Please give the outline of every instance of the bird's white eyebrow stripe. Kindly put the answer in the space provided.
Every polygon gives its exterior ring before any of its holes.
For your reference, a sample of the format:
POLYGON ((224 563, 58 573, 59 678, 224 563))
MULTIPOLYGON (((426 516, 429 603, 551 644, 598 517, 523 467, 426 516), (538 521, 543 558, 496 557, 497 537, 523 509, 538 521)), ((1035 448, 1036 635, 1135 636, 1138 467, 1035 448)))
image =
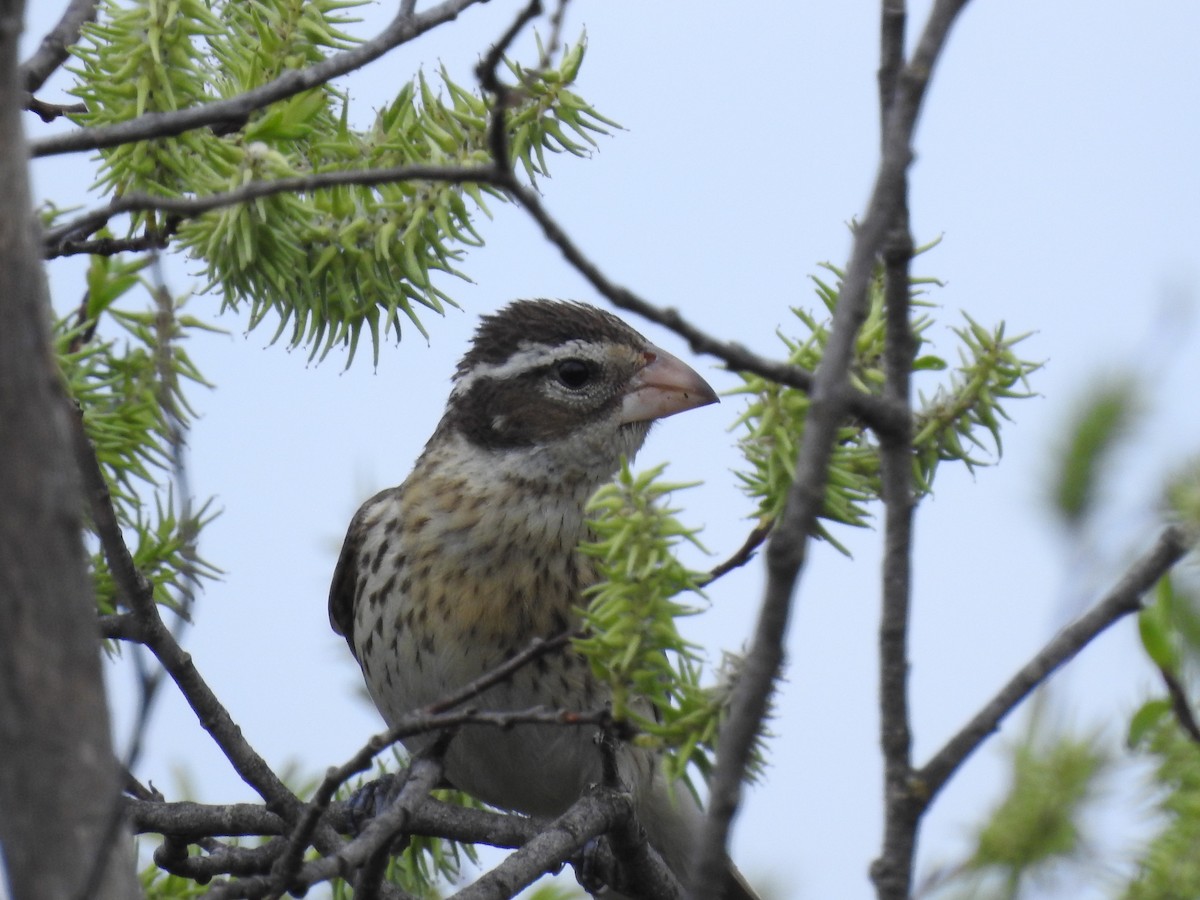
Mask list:
POLYGON ((595 342, 578 339, 551 347, 541 344, 528 343, 520 345, 519 350, 503 362, 491 364, 478 364, 455 381, 450 397, 460 396, 470 391, 479 379, 500 379, 546 365, 552 361, 568 357, 580 357, 599 361, 604 352, 595 342))

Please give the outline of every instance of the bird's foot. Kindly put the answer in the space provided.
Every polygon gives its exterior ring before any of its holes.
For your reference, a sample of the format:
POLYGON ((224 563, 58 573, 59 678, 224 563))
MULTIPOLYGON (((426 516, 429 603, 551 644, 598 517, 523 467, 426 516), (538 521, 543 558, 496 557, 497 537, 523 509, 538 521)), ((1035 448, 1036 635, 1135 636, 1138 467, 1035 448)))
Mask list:
POLYGON ((359 832, 369 821, 391 805, 406 780, 403 776, 388 773, 367 783, 356 789, 346 802, 346 806, 351 816, 351 820, 355 833, 359 832))
POLYGON ((589 840, 571 861, 578 884, 591 896, 602 895, 607 889, 607 882, 603 876, 607 871, 606 858, 607 843, 605 837, 596 837, 589 840))

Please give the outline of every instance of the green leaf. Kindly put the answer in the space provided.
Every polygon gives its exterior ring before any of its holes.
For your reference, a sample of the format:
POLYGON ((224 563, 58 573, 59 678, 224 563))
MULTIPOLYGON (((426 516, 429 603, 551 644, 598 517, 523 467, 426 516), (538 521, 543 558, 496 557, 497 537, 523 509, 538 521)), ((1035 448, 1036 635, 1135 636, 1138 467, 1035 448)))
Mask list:
POLYGON ((1160 579, 1156 588, 1156 601, 1141 610, 1138 616, 1138 627, 1142 645, 1150 659, 1161 669, 1173 674, 1178 672, 1180 660, 1178 646, 1171 620, 1174 594, 1170 578, 1165 577, 1160 579))
POLYGON ((1160 698, 1148 701, 1141 706, 1132 718, 1129 726, 1126 743, 1129 748, 1139 748, 1147 739, 1149 734, 1154 729, 1171 713, 1172 706, 1169 700, 1160 698))
POLYGON ((1058 473, 1052 484, 1052 507, 1069 527, 1078 528, 1094 509, 1100 492, 1103 468, 1131 427, 1141 406, 1141 386, 1131 375, 1111 379, 1094 387, 1081 404, 1059 453, 1057 464, 1058 473))

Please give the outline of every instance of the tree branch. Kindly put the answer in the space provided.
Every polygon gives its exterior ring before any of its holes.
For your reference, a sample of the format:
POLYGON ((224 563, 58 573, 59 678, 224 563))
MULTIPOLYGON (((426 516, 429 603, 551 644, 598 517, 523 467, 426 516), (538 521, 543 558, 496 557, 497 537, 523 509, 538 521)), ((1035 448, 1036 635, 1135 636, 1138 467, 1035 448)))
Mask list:
POLYGON ((404 165, 389 168, 325 172, 312 175, 251 182, 233 190, 197 197, 158 197, 134 193, 119 197, 103 207, 85 213, 46 232, 45 240, 47 256, 59 255, 54 250, 63 242, 92 234, 118 215, 131 212, 158 211, 180 219, 192 218, 213 210, 283 193, 302 193, 339 186, 351 185, 368 186, 405 181, 427 181, 488 184, 504 188, 509 179, 492 166, 465 167, 422 165, 404 165))
POLYGON ((811 406, 797 462, 796 477, 767 548, 767 587, 752 646, 735 693, 729 718, 721 731, 702 844, 697 853, 696 889, 699 896, 718 899, 730 826, 740 800, 741 785, 755 737, 765 716, 772 685, 780 670, 792 600, 806 556, 808 538, 823 507, 828 464, 839 426, 851 408, 847 374, 853 357, 853 344, 867 312, 868 290, 875 263, 903 205, 907 170, 912 158, 911 141, 927 82, 950 26, 965 0, 940 0, 935 5, 915 57, 900 75, 895 102, 884 127, 882 157, 867 211, 855 235, 826 349, 810 390, 811 406))
MULTIPOLYGON (((686 340, 694 353, 718 357, 732 370, 752 373, 810 394, 815 383, 813 374, 800 367, 762 357, 737 343, 721 341, 693 325, 674 308, 655 306, 630 290, 611 281, 581 250, 547 211, 536 193, 513 178, 504 189, 520 203, 541 227, 546 238, 557 247, 570 264, 602 295, 619 308, 632 312, 673 332, 686 340)), ((846 401, 851 412, 879 433, 899 427, 898 411, 891 409, 882 398, 848 388, 846 401)))
POLYGON ((595 787, 522 847, 472 884, 452 896, 451 900, 493 900, 500 897, 512 897, 543 874, 556 868, 578 853, 590 840, 611 830, 618 822, 630 820, 634 814, 630 795, 602 787, 595 787))
POLYGON ((473 681, 445 699, 404 717, 386 732, 374 736, 344 765, 329 770, 314 794, 312 801, 304 806, 302 815, 297 816, 285 850, 272 873, 282 888, 292 889, 304 853, 327 811, 338 788, 354 775, 368 769, 374 757, 403 738, 419 734, 453 729, 465 724, 482 724, 506 729, 516 724, 536 723, 569 726, 602 725, 612 721, 608 710, 586 713, 540 708, 502 712, 481 712, 469 709, 456 712, 445 711, 462 704, 552 649, 564 646, 571 637, 568 633, 548 640, 536 640, 525 650, 497 668, 473 681))
POLYGON ((39 91, 48 79, 68 58, 68 48, 78 42, 84 24, 95 20, 98 0, 72 0, 54 28, 44 36, 37 49, 20 67, 20 81, 25 91, 31 94, 39 91))
POLYGON ((45 249, 43 258, 47 260, 74 255, 90 255, 111 256, 127 252, 140 252, 166 249, 175 230, 174 220, 170 220, 161 231, 132 238, 101 238, 93 240, 62 240, 50 246, 48 241, 43 241, 45 249))
POLYGON ((39 259, 39 225, 30 194, 27 147, 21 122, 24 97, 17 55, 25 3, 0 2, 0 238, 0 759, 0 832, 5 884, 14 897, 72 898, 78 896, 111 900, 136 894, 132 839, 114 823, 113 808, 121 790, 122 773, 114 755, 95 621, 95 598, 82 539, 83 498, 78 474, 72 464, 72 414, 66 407, 63 381, 53 351, 46 277, 39 259))
POLYGON ((34 113, 46 124, 68 115, 87 113, 87 108, 84 103, 61 104, 54 104, 45 102, 30 94, 27 98, 23 108, 34 113))
POLYGON ((740 548, 727 559, 710 570, 700 582, 699 587, 705 587, 731 571, 748 563, 754 556, 755 552, 767 538, 774 524, 773 520, 764 519, 753 528, 740 548))
POLYGON ((284 842, 276 839, 254 847, 246 847, 222 845, 203 855, 195 856, 188 854, 186 843, 168 839, 155 850, 153 857, 155 864, 168 873, 204 884, 219 876, 226 875, 248 877, 261 876, 268 872, 284 848, 284 842))
POLYGON ((81 472, 94 526, 120 598, 138 622, 139 639, 156 657, 173 679, 201 724, 221 749, 240 776, 274 808, 291 820, 298 816, 302 805, 252 747, 164 623, 153 599, 153 589, 136 567, 124 539, 112 502, 108 486, 92 445, 84 429, 81 416, 77 413, 71 417, 76 464, 81 472))
POLYGON ((1121 618, 1141 609, 1141 596, 1194 546, 1181 527, 1169 526, 1163 530, 1154 546, 1134 562, 1114 587, 1091 609, 1066 627, 1013 676, 997 694, 914 775, 914 785, 924 797, 925 806, 929 804, 963 762, 998 728, 1002 720, 1027 696, 1057 669, 1071 659, 1100 634, 1121 618))
POLYGON ((306 68, 291 70, 271 82, 234 97, 172 112, 151 113, 114 125, 81 129, 32 143, 32 155, 37 157, 105 148, 138 141, 175 136, 190 130, 243 119, 251 113, 268 105, 321 85, 335 78, 361 68, 398 46, 414 39, 430 29, 455 19, 469 7, 484 0, 446 0, 420 14, 406 15, 402 10, 382 32, 373 38, 306 68))
POLYGON ((1200 724, 1198 724, 1184 686, 1176 675, 1162 666, 1157 666, 1158 670, 1167 690, 1173 713, 1179 726, 1182 730, 1193 743, 1200 744, 1200 724))
MULTIPOLYGON (((884 767, 884 832, 882 853, 870 870, 880 900, 902 900, 910 895, 917 833, 922 805, 910 794, 912 734, 908 696, 909 682, 908 641, 912 583, 913 517, 916 501, 913 489, 911 375, 916 346, 910 323, 910 264, 914 251, 909 219, 907 170, 900 172, 895 217, 883 247, 885 322, 885 397, 906 411, 905 427, 880 437, 881 495, 885 508, 881 617, 879 632, 879 679, 880 741, 884 767)), ((883 132, 896 99, 896 87, 903 65, 906 13, 904 0, 883 0, 880 27, 879 110, 883 132)))
POLYGON ((445 748, 444 744, 436 749, 437 758, 419 756, 410 763, 402 787, 390 806, 371 820, 361 834, 360 839, 352 842, 340 856, 357 874, 354 880, 355 896, 359 900, 376 900, 385 874, 388 855, 398 836, 407 835, 412 809, 423 802, 441 779, 443 769, 440 757, 445 748), (372 849, 357 856, 350 855, 351 849, 358 843, 373 845, 372 849))

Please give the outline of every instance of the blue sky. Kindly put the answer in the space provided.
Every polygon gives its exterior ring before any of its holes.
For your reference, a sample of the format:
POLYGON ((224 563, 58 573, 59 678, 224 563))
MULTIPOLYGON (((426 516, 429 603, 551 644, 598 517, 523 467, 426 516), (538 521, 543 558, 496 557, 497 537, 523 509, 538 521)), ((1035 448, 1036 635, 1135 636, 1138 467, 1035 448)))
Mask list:
MULTIPOLYGON (((971 4, 952 33, 917 132, 910 204, 917 241, 942 240, 914 269, 943 280, 932 341, 949 356, 960 312, 1031 335, 1022 352, 1047 364, 1031 381, 1039 397, 1011 405, 1001 466, 971 474, 947 465, 918 515, 912 655, 915 758, 923 761, 1155 532, 1152 507, 1159 475, 1200 447, 1200 340, 1195 321, 1200 268, 1200 55, 1200 6, 1183 0, 1142 5, 1021 1, 971 4), (1156 395, 1143 420, 1144 438, 1121 457, 1096 555, 1080 558, 1048 519, 1043 498, 1052 456, 1087 385, 1127 367, 1151 380, 1156 395)), ((776 327, 791 328, 788 306, 815 304, 809 279, 821 261, 845 262, 849 220, 863 211, 876 160, 876 4, 575 1, 568 10, 566 35, 589 34, 579 92, 623 127, 590 160, 556 159, 543 190, 547 207, 612 278, 659 304, 677 306, 699 326, 774 356, 776 327)), ((270 762, 316 773, 350 755, 382 722, 360 697, 358 671, 326 621, 325 594, 345 525, 365 496, 402 480, 440 414, 452 369, 479 315, 521 295, 598 299, 520 212, 498 206, 481 228, 488 244, 464 262, 475 283, 448 286, 463 307, 383 352, 377 372, 364 353, 346 373, 336 355, 320 366, 268 342, 269 326, 244 337, 245 320, 228 314, 219 322, 233 334, 198 340, 190 352, 217 389, 192 395, 200 415, 191 437, 191 484, 225 510, 205 533, 204 555, 227 572, 201 598, 187 648, 249 738, 270 762)), ((766 782, 747 793, 734 852, 743 870, 787 898, 871 896, 866 870, 879 845, 881 780, 875 718, 878 533, 838 533, 855 558, 819 546, 800 585, 766 782)), ((752 505, 737 489, 734 422, 742 403, 733 398, 659 426, 637 462, 670 461, 669 477, 706 484, 677 498, 718 557, 741 544, 752 505)), ((1130 710, 1154 685, 1126 625, 1100 640, 1056 683, 1063 723, 1118 733, 1130 710)), ((376 63, 347 85, 363 120, 418 68, 439 63, 466 82, 478 53, 503 30, 517 6, 495 1, 376 63)), ((186 770, 201 800, 251 799, 184 706, 169 690, 161 699, 139 774, 171 795, 175 770, 186 770)), ((939 800, 921 837, 921 869, 953 858, 970 824, 1003 789, 1001 755, 1011 722, 939 800)), ((752 629, 762 577, 754 563, 711 590, 712 610, 687 623, 689 634, 713 653, 740 646, 752 629)), ((1060 896, 1101 896, 1127 836, 1146 832, 1147 810, 1103 815, 1095 840, 1104 860, 1088 893, 1070 889, 1060 896)), ((35 166, 35 194, 77 204, 88 179, 84 158, 56 158, 35 166)), ((81 294, 79 263, 54 262, 48 267, 56 304, 67 309, 81 294)), ((653 339, 696 365, 721 390, 737 383, 670 335, 635 321, 653 339)), ((196 286, 194 266, 172 256, 167 275, 176 293, 196 286)), ((128 675, 113 669, 119 736, 128 725, 128 675)), ((59 4, 34 4, 29 30, 36 39, 58 13, 59 4)), ((389 4, 364 7, 363 36, 392 12, 389 4)), ((200 295, 190 311, 215 314, 219 300, 200 295)), ((30 136, 54 130, 27 116, 30 136)), ((914 32, 928 5, 913 6, 914 32)), ((41 96, 59 100, 57 79, 41 96)))

